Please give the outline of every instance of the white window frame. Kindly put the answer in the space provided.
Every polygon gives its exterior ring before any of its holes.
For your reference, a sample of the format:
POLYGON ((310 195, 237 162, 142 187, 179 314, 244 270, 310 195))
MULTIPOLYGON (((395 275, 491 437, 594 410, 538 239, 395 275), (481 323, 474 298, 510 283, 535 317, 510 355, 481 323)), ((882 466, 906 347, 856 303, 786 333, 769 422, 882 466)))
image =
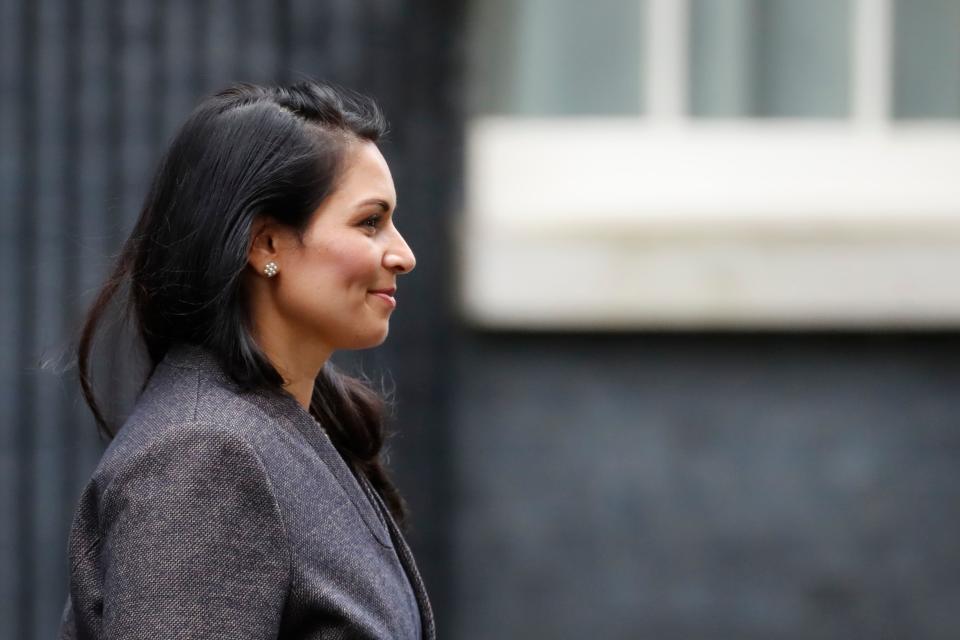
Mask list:
POLYGON ((460 229, 459 302, 465 321, 477 327, 508 329, 789 328, 954 328, 960 325, 960 122, 895 122, 891 115, 891 0, 853 0, 852 116, 843 120, 755 119, 694 119, 686 114, 687 0, 647 0, 647 112, 639 117, 543 118, 485 117, 472 119, 467 126, 464 216, 460 229))

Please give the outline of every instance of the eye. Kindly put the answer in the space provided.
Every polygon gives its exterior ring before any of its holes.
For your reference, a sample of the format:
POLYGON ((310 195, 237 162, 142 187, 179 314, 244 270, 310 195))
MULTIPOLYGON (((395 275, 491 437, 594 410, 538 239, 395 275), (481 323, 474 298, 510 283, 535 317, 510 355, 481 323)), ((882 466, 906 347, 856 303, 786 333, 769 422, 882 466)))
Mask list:
POLYGON ((372 229, 375 229, 380 225, 381 215, 375 214, 364 220, 361 224, 362 226, 366 226, 372 229))

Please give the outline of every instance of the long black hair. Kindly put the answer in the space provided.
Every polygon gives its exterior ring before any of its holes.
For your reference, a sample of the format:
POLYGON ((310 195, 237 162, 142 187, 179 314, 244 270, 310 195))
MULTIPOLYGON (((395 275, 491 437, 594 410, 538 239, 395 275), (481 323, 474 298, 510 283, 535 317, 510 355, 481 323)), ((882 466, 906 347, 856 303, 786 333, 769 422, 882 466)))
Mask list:
MULTIPOLYGON (((186 120, 163 157, 133 231, 121 250, 113 271, 92 304, 82 328, 76 353, 81 389, 100 430, 109 439, 115 435, 95 400, 89 369, 90 350, 102 316, 119 291, 126 292, 122 303, 146 349, 151 372, 175 343, 200 345, 213 352, 233 380, 246 390, 269 390, 284 394, 283 379, 252 338, 249 312, 241 277, 247 265, 252 222, 264 214, 302 234, 321 201, 331 193, 342 168, 346 147, 354 139, 378 142, 387 130, 386 120, 371 99, 334 85, 308 81, 280 88, 238 83, 203 100, 186 120)), ((309 412, 319 420, 354 471, 365 474, 403 527, 408 509, 379 458, 384 441, 384 398, 359 379, 341 373, 328 361, 315 380, 309 412)))

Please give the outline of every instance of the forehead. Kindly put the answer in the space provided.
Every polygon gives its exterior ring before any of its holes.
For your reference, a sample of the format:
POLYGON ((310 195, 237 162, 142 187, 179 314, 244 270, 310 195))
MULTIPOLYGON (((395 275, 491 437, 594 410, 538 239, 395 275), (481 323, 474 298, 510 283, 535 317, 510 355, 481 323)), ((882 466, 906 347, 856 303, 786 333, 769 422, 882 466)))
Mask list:
POLYGON ((373 142, 367 141, 351 141, 348 145, 345 152, 343 171, 337 186, 337 192, 343 196, 356 197, 377 196, 391 200, 395 199, 395 189, 389 167, 381 152, 373 142))

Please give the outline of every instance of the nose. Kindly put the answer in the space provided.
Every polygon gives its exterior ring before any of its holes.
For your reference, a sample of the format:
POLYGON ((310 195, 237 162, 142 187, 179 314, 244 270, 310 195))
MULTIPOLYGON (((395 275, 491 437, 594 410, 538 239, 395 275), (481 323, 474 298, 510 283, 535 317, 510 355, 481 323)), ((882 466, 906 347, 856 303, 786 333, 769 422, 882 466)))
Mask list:
POLYGON ((416 260, 412 251, 398 230, 395 234, 395 240, 384 254, 383 262, 385 267, 397 273, 408 273, 414 269, 416 264, 416 260))

